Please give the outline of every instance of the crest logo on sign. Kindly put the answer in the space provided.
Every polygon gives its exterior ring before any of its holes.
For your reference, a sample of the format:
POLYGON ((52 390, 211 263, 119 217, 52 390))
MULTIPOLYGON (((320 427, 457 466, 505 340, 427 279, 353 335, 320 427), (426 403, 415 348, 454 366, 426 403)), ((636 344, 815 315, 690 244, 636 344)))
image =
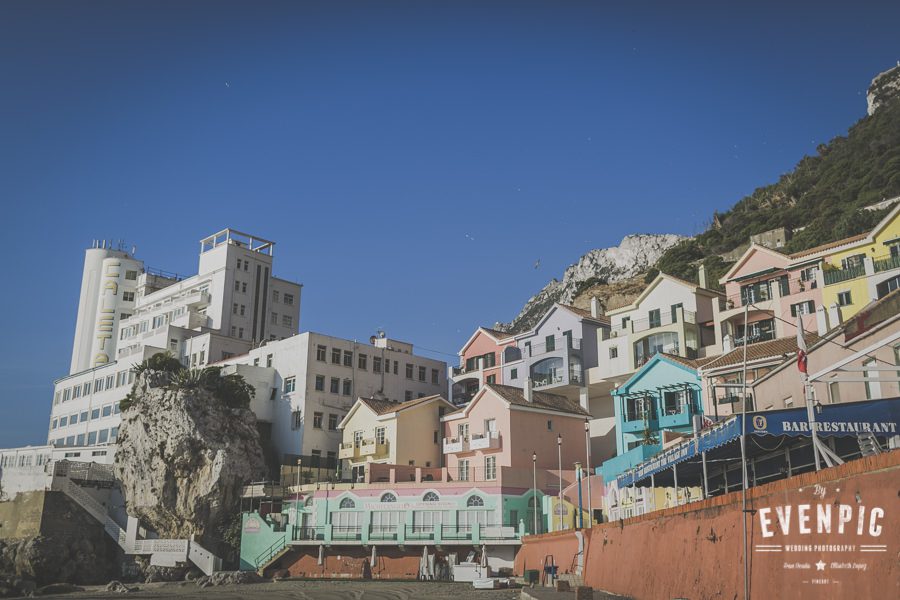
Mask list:
POLYGON ((765 430, 767 426, 767 421, 764 415, 755 415, 752 420, 753 427, 757 430, 765 430))

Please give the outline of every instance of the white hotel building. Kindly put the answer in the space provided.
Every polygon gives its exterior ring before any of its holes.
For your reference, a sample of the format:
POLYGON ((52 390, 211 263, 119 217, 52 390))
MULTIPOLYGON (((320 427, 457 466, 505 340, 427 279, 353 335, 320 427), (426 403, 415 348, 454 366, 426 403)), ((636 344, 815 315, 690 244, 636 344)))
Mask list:
POLYGON ((257 390, 251 407, 259 418, 261 434, 280 462, 292 462, 297 455, 329 457, 336 454, 342 437, 336 427, 357 396, 382 395, 395 400, 446 392, 446 363, 413 355, 412 345, 375 336, 367 344, 311 333, 299 334, 301 285, 273 276, 273 242, 228 229, 201 240, 198 274, 187 278, 151 270, 128 253, 97 242, 86 254, 70 373, 55 382, 47 442, 73 460, 111 461, 119 424, 119 403, 131 389, 134 365, 159 352, 168 351, 188 367, 202 367, 215 363, 230 371, 238 370, 257 390))

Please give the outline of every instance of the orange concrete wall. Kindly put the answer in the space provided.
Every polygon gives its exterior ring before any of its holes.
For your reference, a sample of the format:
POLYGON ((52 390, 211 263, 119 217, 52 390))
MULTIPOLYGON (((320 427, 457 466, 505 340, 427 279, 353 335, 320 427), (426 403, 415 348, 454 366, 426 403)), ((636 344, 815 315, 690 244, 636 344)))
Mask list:
MULTIPOLYGON (((900 566, 896 559, 900 546, 900 450, 750 489, 747 509, 757 511, 747 516, 750 553, 751 598, 855 598, 900 597, 900 566), (852 510, 852 520, 842 534, 837 532, 837 516, 830 532, 817 533, 816 506, 829 505, 836 511, 843 505, 852 510), (792 505, 791 530, 786 536, 780 531, 774 507, 792 505), (799 533, 798 505, 812 505, 812 533, 799 533), (877 537, 870 535, 870 515, 873 508, 881 508, 885 515, 876 522, 882 528, 877 537), (771 509, 770 537, 763 537, 761 522, 762 509, 771 509), (861 545, 886 545, 885 552, 862 552, 861 545), (857 533, 857 514, 866 507, 862 536, 857 533), (781 546, 781 551, 767 552, 758 550, 760 544, 781 546), (865 565, 863 570, 846 569, 836 565, 865 565), (802 546, 796 551, 787 551, 787 547, 802 546), (834 552, 837 544, 847 548, 834 552)), ((609 591, 641 599, 684 597, 695 599, 743 598, 741 498, 740 492, 593 528, 586 556, 585 584, 609 591)), ((538 556, 553 552, 558 564, 570 564, 578 545, 572 532, 526 538, 516 562, 517 571, 538 556), (570 538, 569 544, 554 537, 570 538)))
MULTIPOLYGON (((526 570, 537 570, 542 571, 546 560, 550 565, 550 556, 557 566, 559 574, 574 573, 579 549, 579 543, 575 534, 570 531, 551 533, 528 537, 529 543, 522 545, 516 555, 513 572, 517 575, 522 576, 526 570)), ((590 530, 584 530, 583 533, 585 541, 584 545, 586 558, 589 552, 590 530)))

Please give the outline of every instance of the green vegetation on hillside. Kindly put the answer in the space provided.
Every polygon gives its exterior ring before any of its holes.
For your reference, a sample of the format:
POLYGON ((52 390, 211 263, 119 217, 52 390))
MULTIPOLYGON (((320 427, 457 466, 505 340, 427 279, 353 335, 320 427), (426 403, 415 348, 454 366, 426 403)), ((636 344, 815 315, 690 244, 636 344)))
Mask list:
POLYGON ((650 281, 659 271, 697 282, 697 266, 702 262, 706 265, 708 285, 716 286, 729 265, 719 256, 747 243, 750 236, 780 227, 792 228, 796 232, 783 251, 795 252, 867 231, 885 215, 887 211, 865 211, 861 208, 900 195, 900 100, 884 104, 870 117, 863 118, 850 129, 846 137, 840 136, 819 146, 817 155, 803 158, 793 171, 782 176, 777 183, 759 188, 725 212, 716 214, 709 230, 668 250, 648 275, 650 281))

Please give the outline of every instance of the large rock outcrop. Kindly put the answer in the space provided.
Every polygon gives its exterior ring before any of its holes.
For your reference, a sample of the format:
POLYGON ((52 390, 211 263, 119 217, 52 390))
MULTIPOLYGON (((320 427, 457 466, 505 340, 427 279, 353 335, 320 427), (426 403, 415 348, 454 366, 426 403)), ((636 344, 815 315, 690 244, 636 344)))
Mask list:
POLYGON ((506 331, 524 331, 533 326, 555 301, 570 305, 584 288, 597 283, 613 283, 627 280, 646 272, 651 268, 665 251, 686 238, 675 234, 637 234, 625 236, 618 247, 592 250, 566 269, 562 280, 553 279, 539 292, 527 302, 518 316, 510 323, 496 323, 495 328, 506 331))
POLYGON ((116 478, 120 481, 128 512, 163 537, 184 539, 193 535, 210 550, 226 559, 233 550, 223 539, 226 529, 239 515, 241 486, 264 476, 265 466, 254 414, 247 408, 235 408, 204 386, 167 372, 148 371, 138 376, 122 414, 115 465, 116 478))

